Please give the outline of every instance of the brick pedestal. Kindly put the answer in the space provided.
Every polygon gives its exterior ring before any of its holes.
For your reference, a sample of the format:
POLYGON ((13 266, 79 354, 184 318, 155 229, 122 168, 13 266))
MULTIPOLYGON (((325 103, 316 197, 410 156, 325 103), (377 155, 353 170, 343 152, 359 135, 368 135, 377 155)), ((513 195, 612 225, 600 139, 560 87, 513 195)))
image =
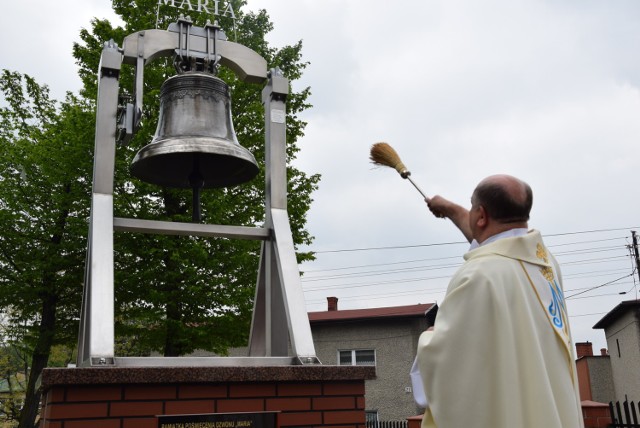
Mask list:
POLYGON ((375 367, 311 366, 285 366, 281 367, 192 367, 90 368, 45 369, 42 375, 43 408, 40 428, 158 428, 158 415, 279 411, 278 426, 333 426, 363 428, 365 423, 364 381, 375 377, 375 367))

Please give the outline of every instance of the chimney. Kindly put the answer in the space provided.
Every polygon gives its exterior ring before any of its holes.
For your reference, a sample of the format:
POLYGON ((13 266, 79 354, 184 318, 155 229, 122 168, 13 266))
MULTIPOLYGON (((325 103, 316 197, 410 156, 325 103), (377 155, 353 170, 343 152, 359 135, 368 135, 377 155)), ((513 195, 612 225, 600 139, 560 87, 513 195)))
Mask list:
POLYGON ((600 353, 601 351, 601 356, 608 356, 608 352, 607 348, 601 348, 600 353))
POLYGON ((338 309, 338 298, 336 297, 327 297, 328 305, 328 311, 337 311, 338 309))
POLYGON ((585 356, 593 356, 592 342, 577 342, 576 345, 576 351, 577 355, 576 356, 578 359, 585 356))

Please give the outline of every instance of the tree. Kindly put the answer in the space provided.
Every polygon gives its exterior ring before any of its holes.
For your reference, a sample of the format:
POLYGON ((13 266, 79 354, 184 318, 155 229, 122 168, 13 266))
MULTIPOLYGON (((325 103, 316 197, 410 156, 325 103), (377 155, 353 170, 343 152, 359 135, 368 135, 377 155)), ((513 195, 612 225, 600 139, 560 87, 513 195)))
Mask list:
POLYGON ((83 274, 88 209, 94 117, 92 105, 69 94, 61 105, 50 99, 47 87, 40 85, 29 76, 4 70, 0 79, 0 88, 7 107, 0 108, 0 222, 3 226, 0 238, 0 307, 6 315, 6 324, 13 342, 28 350, 30 356, 25 404, 21 416, 21 427, 31 427, 39 407, 39 394, 36 388, 36 380, 48 363, 52 347, 57 344, 75 342, 83 274))
MULTIPOLYGON (((116 234, 116 334, 120 337, 136 336, 136 352, 160 351, 166 356, 182 355, 200 349, 224 354, 229 347, 246 344, 248 334, 259 255, 259 242, 168 236, 116 234)), ((144 123, 129 148, 119 148, 115 196, 116 216, 175 221, 190 221, 191 193, 187 191, 156 187, 131 179, 126 170, 137 150, 151 141, 157 120, 159 90, 163 81, 175 72, 170 58, 145 67, 144 123)), ((102 44, 111 38, 120 45, 126 35, 155 26, 157 1, 153 0, 115 1, 113 8, 125 21, 125 28, 114 28, 108 21, 94 20, 91 31, 81 31, 82 44, 75 44, 74 51, 84 83, 83 96, 92 97, 96 94, 96 75, 102 44)), ((303 134, 305 124, 297 115, 309 106, 307 99, 310 92, 307 88, 288 97, 287 137, 288 149, 289 209, 295 244, 309 244, 312 238, 305 228, 305 217, 311 202, 311 193, 317 186, 319 175, 309 176, 290 165, 299 149, 295 143, 303 134)), ((259 176, 249 183, 236 187, 203 191, 202 208, 204 220, 209 223, 255 226, 264 222, 264 171, 262 166, 259 176)), ((219 17, 219 23, 231 37, 265 57, 270 67, 279 66, 290 80, 299 79, 306 65, 301 59, 301 42, 277 50, 268 46, 264 36, 273 28, 265 11, 254 13, 239 12, 235 22, 228 17, 219 17)), ((264 159, 264 125, 260 85, 242 83, 230 71, 222 69, 219 76, 228 83, 232 91, 234 123, 239 141, 252 152, 258 161, 264 159)), ((120 88, 131 88, 133 70, 128 67, 121 72, 120 88)), ((166 8, 160 27, 177 20, 178 10, 166 8)), ((204 17, 194 17, 194 25, 205 25, 204 17)), ((299 261, 310 259, 311 253, 298 253, 299 261)), ((234 10, 239 11, 244 1, 232 1, 234 10)))

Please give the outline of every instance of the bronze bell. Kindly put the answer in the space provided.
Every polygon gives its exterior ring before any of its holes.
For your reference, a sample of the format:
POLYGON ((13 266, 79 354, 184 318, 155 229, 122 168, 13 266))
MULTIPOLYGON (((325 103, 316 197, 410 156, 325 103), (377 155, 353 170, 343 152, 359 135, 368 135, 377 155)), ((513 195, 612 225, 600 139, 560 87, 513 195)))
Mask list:
POLYGON ((226 83, 214 75, 200 72, 189 72, 168 78, 161 87, 159 119, 155 135, 151 143, 141 149, 134 158, 131 167, 131 174, 143 181, 162 186, 180 188, 206 188, 225 187, 239 184, 249 181, 258 174, 258 166, 253 155, 238 143, 231 117, 231 105, 229 89, 226 83))

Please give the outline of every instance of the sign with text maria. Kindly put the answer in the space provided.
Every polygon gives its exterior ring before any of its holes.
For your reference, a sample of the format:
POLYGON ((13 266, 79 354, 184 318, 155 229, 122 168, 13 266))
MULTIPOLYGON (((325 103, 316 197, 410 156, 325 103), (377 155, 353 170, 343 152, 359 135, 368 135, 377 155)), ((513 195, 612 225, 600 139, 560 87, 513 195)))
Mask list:
POLYGON ((219 0, 158 0, 158 7, 163 6, 168 6, 179 9, 186 13, 190 12, 205 13, 214 16, 225 16, 236 19, 236 14, 232 7, 231 2, 219 0))

